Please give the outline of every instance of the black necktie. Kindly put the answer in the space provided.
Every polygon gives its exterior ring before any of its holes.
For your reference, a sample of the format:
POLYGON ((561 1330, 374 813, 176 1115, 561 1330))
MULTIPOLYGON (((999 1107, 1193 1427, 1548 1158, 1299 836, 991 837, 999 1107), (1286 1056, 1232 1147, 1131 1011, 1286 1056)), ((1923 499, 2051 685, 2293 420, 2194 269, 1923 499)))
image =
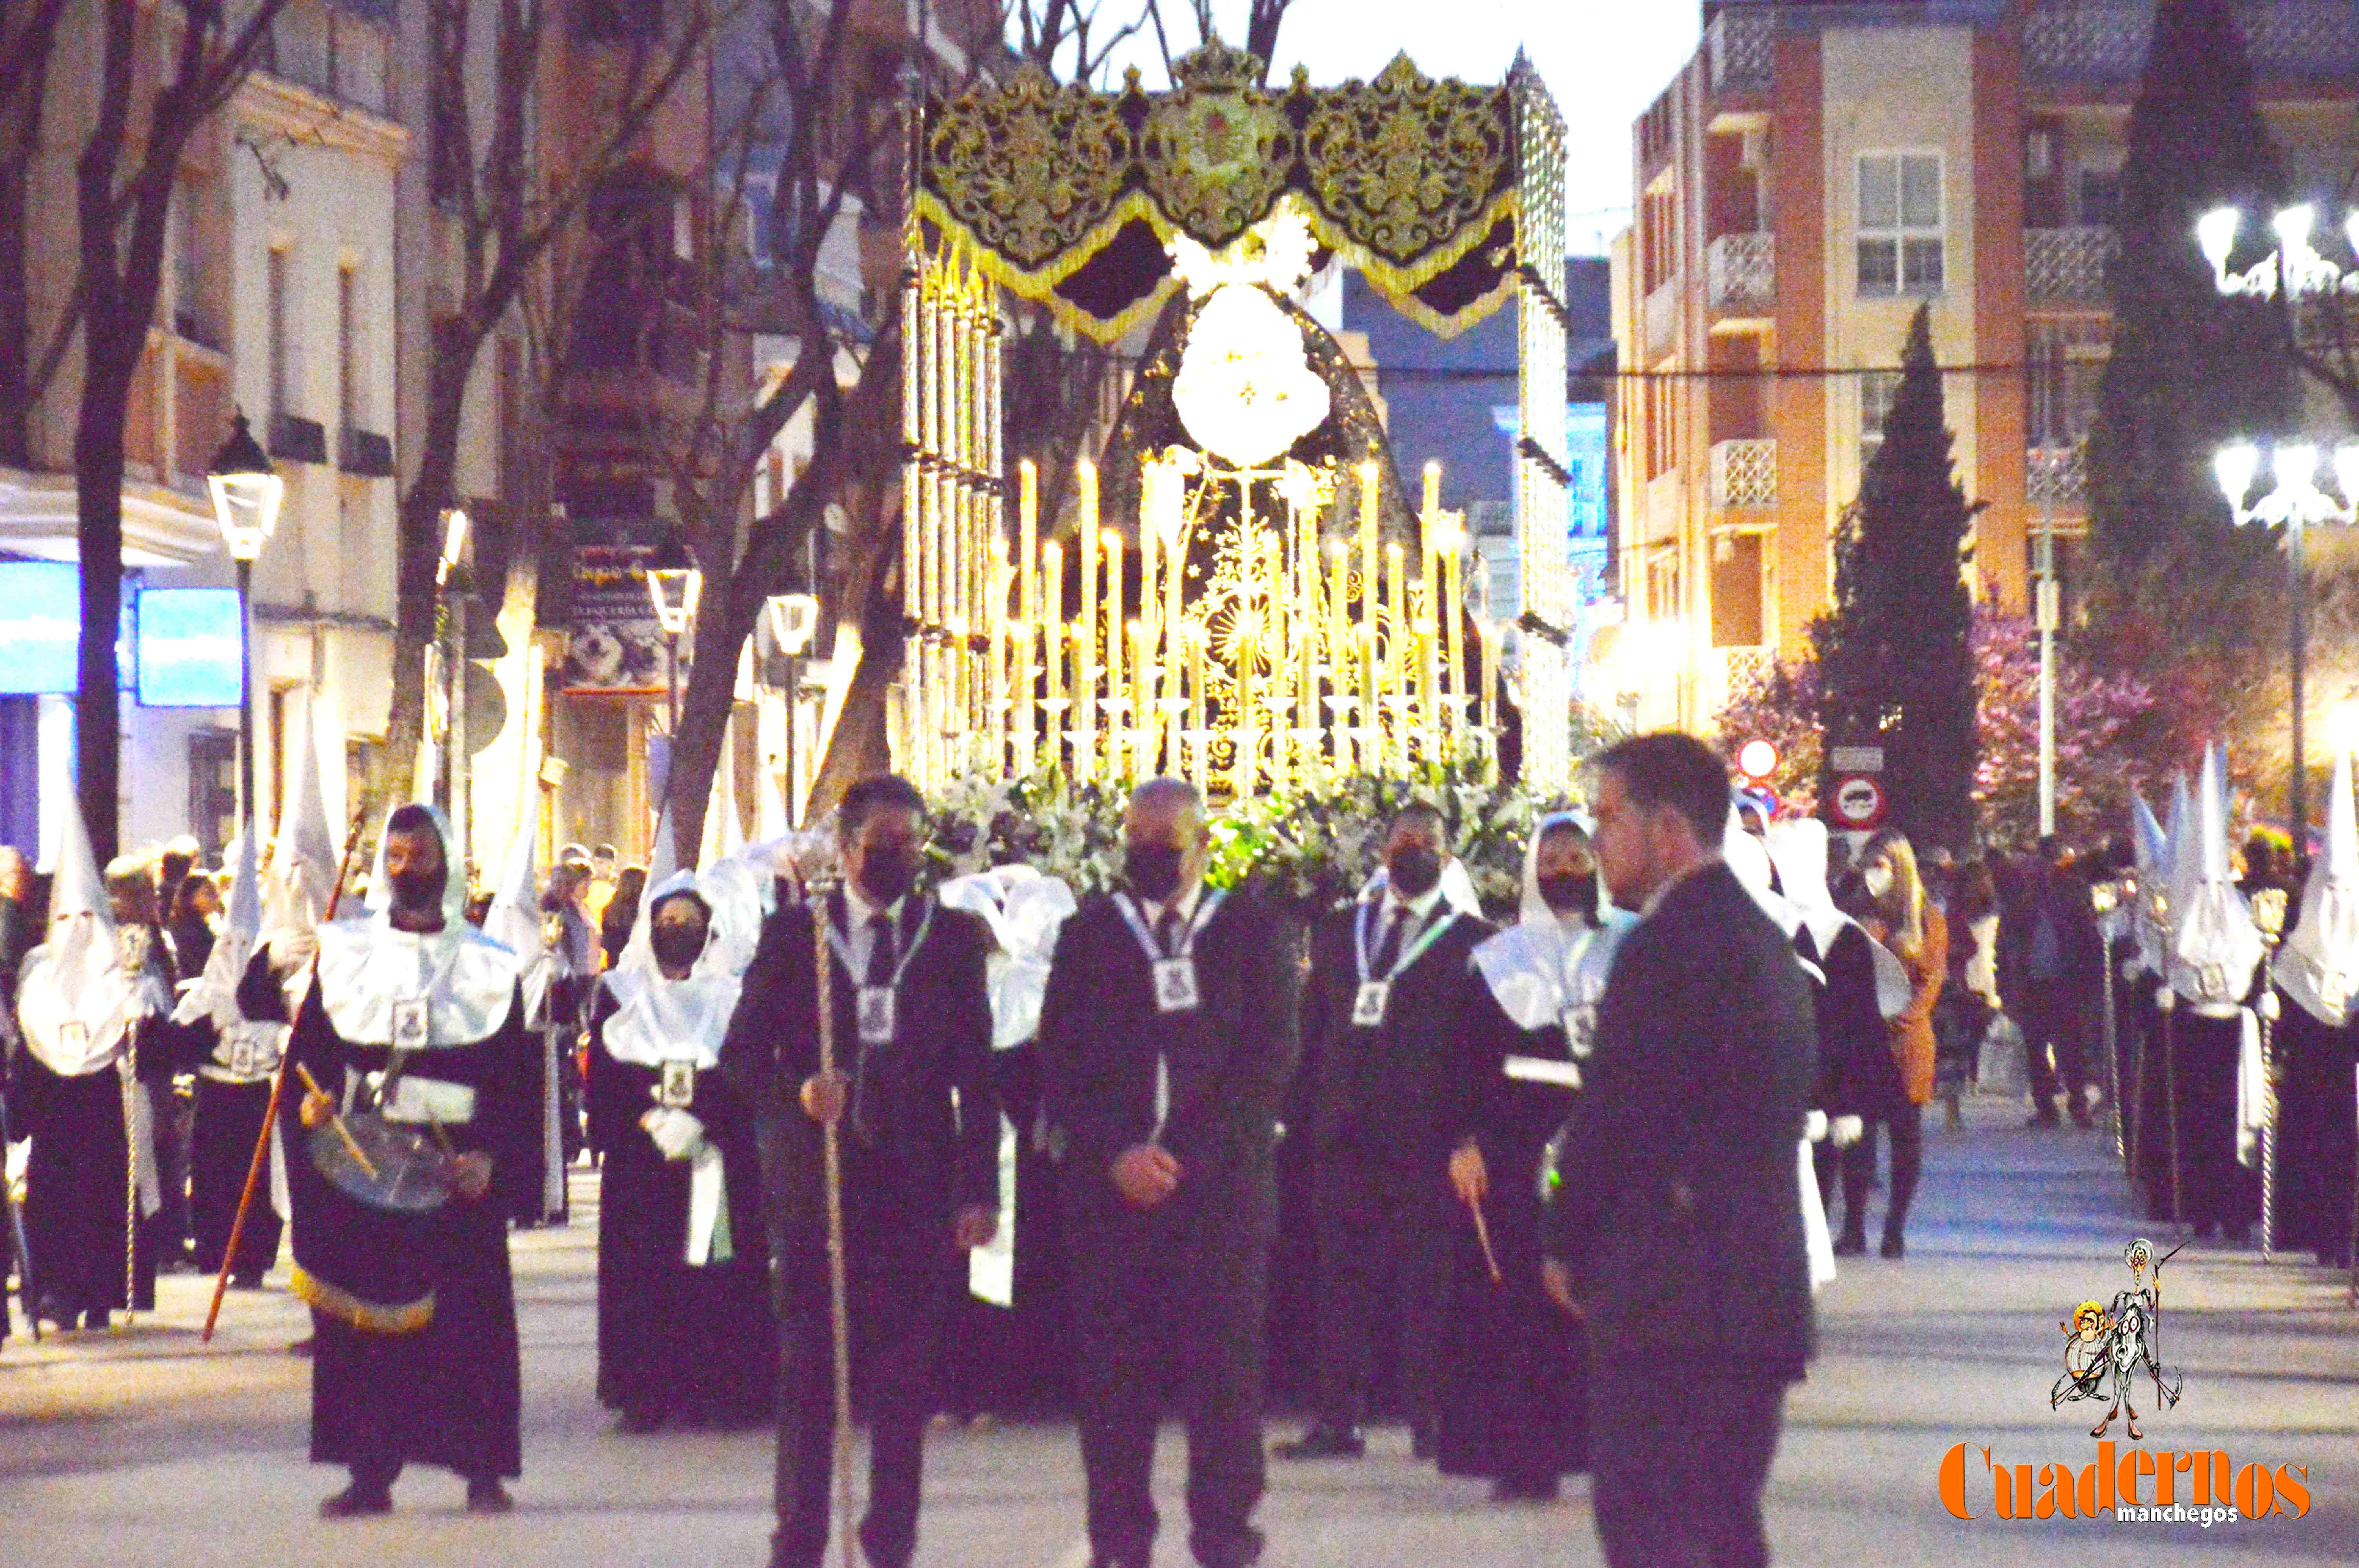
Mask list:
POLYGON ((893 983, 896 958, 897 935, 894 924, 889 915, 880 912, 870 916, 871 946, 867 960, 864 985, 875 988, 887 987, 893 983))
POLYGON ((1410 913, 1406 907, 1386 910, 1387 923, 1371 967, 1369 979, 1384 979, 1389 976, 1401 950, 1405 932, 1411 917, 1410 913))

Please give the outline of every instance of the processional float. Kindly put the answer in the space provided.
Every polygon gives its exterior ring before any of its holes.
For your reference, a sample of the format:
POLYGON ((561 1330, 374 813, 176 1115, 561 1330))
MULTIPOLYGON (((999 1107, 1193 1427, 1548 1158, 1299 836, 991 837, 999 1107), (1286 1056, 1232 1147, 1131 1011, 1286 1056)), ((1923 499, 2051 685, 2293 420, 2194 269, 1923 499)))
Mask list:
POLYGON ((1265 87, 1262 61, 1215 43, 1178 63, 1169 92, 1062 86, 1029 67, 1008 81, 928 98, 912 133, 903 315, 903 666, 887 701, 894 764, 920 785, 1057 768, 1077 782, 1115 783, 1175 773, 1224 796, 1313 787, 1337 776, 1450 760, 1495 761, 1500 687, 1524 713, 1521 773, 1536 788, 1561 788, 1570 773, 1571 578, 1568 562, 1562 120, 1526 59, 1493 88, 1425 78, 1403 57, 1371 82, 1265 87), (1521 592, 1513 621, 1468 613, 1463 519, 1440 508, 1438 472, 1425 474, 1421 508, 1388 523, 1379 501, 1389 463, 1380 449, 1336 454, 1329 384, 1307 362, 1304 317, 1284 302, 1321 248, 1351 264, 1397 308, 1444 334, 1464 329, 1514 296, 1520 309, 1515 535, 1521 592), (1185 290, 1185 347, 1166 388, 1180 438, 1125 458, 1136 473, 1105 476, 1137 505, 1106 515, 1095 463, 1081 461, 1060 516, 1041 516, 1041 475, 1006 451, 1006 312, 1010 299, 1046 308, 1060 325, 1109 346, 1159 315, 1185 290))

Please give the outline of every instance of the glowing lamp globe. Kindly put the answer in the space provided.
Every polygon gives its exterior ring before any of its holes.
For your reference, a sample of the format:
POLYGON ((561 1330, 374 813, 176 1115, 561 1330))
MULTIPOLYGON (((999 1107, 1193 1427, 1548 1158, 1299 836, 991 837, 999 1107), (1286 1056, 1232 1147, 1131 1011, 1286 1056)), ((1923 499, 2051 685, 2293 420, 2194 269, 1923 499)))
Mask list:
POLYGON ((1767 778, 1775 772, 1779 759, 1777 748, 1767 740, 1757 739, 1745 742, 1738 753, 1738 767, 1747 777, 1756 779, 1767 778))

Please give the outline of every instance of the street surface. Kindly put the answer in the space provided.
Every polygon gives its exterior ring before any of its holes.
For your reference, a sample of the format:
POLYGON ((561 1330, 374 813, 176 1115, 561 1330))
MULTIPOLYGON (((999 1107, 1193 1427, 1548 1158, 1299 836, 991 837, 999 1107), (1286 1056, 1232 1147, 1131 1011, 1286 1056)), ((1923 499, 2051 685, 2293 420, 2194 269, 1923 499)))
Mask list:
MULTIPOLYGON (((2063 1340, 2057 1325, 2077 1302, 2126 1287, 2120 1249, 2140 1227, 2094 1133, 2020 1130, 2021 1101, 1970 1103, 1965 1130, 1927 1130, 1927 1173, 1905 1263, 1854 1259, 1820 1300, 1821 1355, 1793 1397, 1767 1502, 1773 1545, 1786 1564, 2323 1563, 2359 1561, 2359 1316, 2344 1309, 2339 1276, 2192 1242, 2165 1272, 2163 1359, 2185 1369, 2185 1398, 2174 1411, 2142 1411, 2147 1449, 2227 1450, 2234 1465, 2307 1466, 2308 1515, 2212 1524, 1997 1519, 1982 1447, 2000 1465, 2090 1462, 2090 1407, 2048 1408, 2063 1340), (1967 1522, 1951 1518, 1935 1492, 1940 1456, 1965 1442, 1967 1522)), ((622 1436, 592 1397, 594 1230, 580 1221, 570 1229, 521 1234, 515 1244, 524 1346, 526 1472, 508 1518, 468 1518, 456 1477, 412 1470, 389 1519, 325 1525, 312 1510, 343 1476, 305 1463, 309 1364, 285 1353, 308 1319, 283 1293, 233 1294, 212 1346, 196 1343, 210 1281, 166 1278, 158 1312, 125 1332, 9 1340, 0 1361, 0 1553, 23 1563, 308 1568, 383 1562, 582 1565, 761 1563, 768 1525, 769 1448, 761 1433, 622 1436)), ((1479 1483, 1441 1479, 1409 1461, 1398 1429, 1381 1432, 1364 1463, 1273 1468, 1263 1514, 1272 1568, 1476 1568, 1599 1563, 1583 1480, 1553 1507, 1495 1507, 1479 1483)), ((930 1568, 1080 1568, 1080 1468, 1070 1427, 933 1433, 919 1562, 930 1568)), ((1185 1562, 1179 1432, 1168 1426, 1160 1454, 1164 1568, 1185 1562)))

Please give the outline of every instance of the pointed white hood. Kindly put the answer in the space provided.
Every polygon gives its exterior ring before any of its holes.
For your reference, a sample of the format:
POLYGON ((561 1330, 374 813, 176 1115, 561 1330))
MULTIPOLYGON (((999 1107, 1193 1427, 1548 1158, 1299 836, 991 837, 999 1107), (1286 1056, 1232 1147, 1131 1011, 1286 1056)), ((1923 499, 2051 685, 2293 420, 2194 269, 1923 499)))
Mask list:
POLYGON ((1808 928, 1822 961, 1844 926, 1856 924, 1834 903, 1827 882, 1830 840, 1826 825, 1815 817, 1770 823, 1764 844, 1777 872, 1783 897, 1795 909, 1803 926, 1808 928))
POLYGON ((1723 861, 1760 908, 1790 939, 1803 925, 1802 912, 1791 900, 1772 888, 1777 876, 1769 852, 1763 842, 1745 832, 1733 805, 1724 824, 1721 851, 1723 861))
POLYGON ((2174 835, 2169 984, 2180 996, 2209 1015, 2224 1016, 2242 1004, 2266 948, 2244 897, 2234 886, 2229 869, 2223 750, 2206 750, 2187 838, 2174 835))
POLYGON ((223 925, 202 972, 182 995, 172 1017, 178 1024, 211 1023, 213 1038, 212 1061, 201 1069, 207 1076, 235 1082, 266 1081, 276 1071, 290 1030, 283 1022, 250 1020, 237 1003, 237 990, 261 937, 264 897, 257 871, 254 835, 241 834, 235 872, 223 925))
POLYGON ((27 1048, 38 1061, 61 1076, 82 1076, 106 1066, 117 1057, 131 1027, 148 1012, 166 1011, 169 1002, 150 977, 125 969, 110 907, 78 805, 69 804, 62 814, 46 940, 27 956, 19 979, 17 1014, 27 1048))
POLYGON ((309 740, 297 749, 294 787, 287 816, 280 827, 270 864, 264 923, 270 935, 307 934, 329 917, 342 865, 340 852, 326 814, 316 748, 309 740))
POLYGON ((483 933, 509 949, 517 958, 523 989, 525 1015, 535 1018, 550 978, 551 957, 546 939, 540 903, 538 852, 538 825, 529 822, 521 827, 503 868, 502 879, 485 917, 483 933))
POLYGON ((2149 975, 2158 977, 2168 971, 2168 913, 2171 871, 2170 840, 2140 794, 2132 790, 2133 838, 2137 892, 2132 916, 2139 965, 2149 975))
POLYGON ((2286 995, 2323 1023, 2339 1028, 2348 1018, 2350 992, 2359 981, 2359 826, 2354 823, 2351 752, 2338 751, 2330 791, 2326 853, 2311 864, 2297 924, 2276 955, 2272 975, 2286 995))

